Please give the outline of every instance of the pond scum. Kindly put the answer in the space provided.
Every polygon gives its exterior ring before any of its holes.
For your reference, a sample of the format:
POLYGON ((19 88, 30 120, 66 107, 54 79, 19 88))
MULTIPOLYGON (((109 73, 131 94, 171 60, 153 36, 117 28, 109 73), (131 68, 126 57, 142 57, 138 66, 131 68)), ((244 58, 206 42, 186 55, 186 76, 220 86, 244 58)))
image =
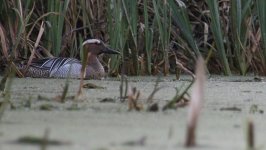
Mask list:
MULTIPOLYGON (((266 34, 265 1, 227 1, 217 0, 195 1, 167 0, 134 0, 130 1, 122 0, 101 1, 93 0, 72 0, 59 1, 55 0, 46 1, 42 0, 37 1, 31 0, 26 2, 11 0, 12 1, 0 0, 0 36, 1 40, 0 53, 0 68, 4 68, 3 63, 10 61, 15 61, 19 59, 54 57, 73 57, 82 58, 81 45, 83 40, 87 37, 94 37, 102 40, 121 52, 121 56, 102 57, 102 61, 105 62, 105 67, 108 71, 109 75, 114 76, 121 74, 121 70, 128 75, 155 75, 159 73, 166 75, 170 73, 178 73, 181 65, 188 70, 192 70, 198 56, 203 56, 209 73, 224 74, 224 75, 239 74, 243 75, 250 73, 265 75, 266 65, 266 34)), ((24 75, 16 70, 17 74, 24 75)))
MULTIPOLYGON (((181 106, 185 106, 188 105, 187 125, 187 129, 185 137, 184 147, 197 147, 196 138, 196 130, 198 119, 200 115, 201 108, 203 104, 204 83, 206 79, 205 70, 205 66, 204 61, 202 57, 200 57, 197 62, 196 68, 196 72, 195 76, 194 81, 189 84, 181 94, 177 93, 175 97, 164 106, 162 108, 163 112, 167 109, 175 109, 180 107, 180 103, 185 104, 181 106), (192 84, 191 98, 187 99, 184 96, 188 91, 192 84)), ((127 99, 128 107, 129 112, 133 110, 140 111, 159 111, 159 107, 157 103, 152 100, 155 93, 164 87, 159 87, 159 81, 160 77, 158 77, 155 83, 154 89, 150 95, 147 99, 145 104, 142 102, 138 101, 141 91, 134 87, 128 91, 130 92, 125 92, 125 96, 120 99, 123 104, 127 99)), ((70 144, 72 143, 58 140, 49 140, 48 137, 49 132, 47 128, 43 137, 39 137, 29 136, 21 137, 15 142, 22 144, 40 145, 41 149, 47 149, 47 145, 62 145, 70 144)), ((12 104, 10 100, 10 88, 12 83, 12 79, 14 75, 14 72, 11 68, 9 73, 8 71, 1 81, 1 87, 2 95, 4 99, 0 104, 0 120, 2 119, 4 112, 7 108, 8 104, 12 104)), ((254 124, 250 118, 247 122, 246 138, 247 140, 247 149, 255 149, 254 128, 254 124)), ((63 89, 62 94, 52 100, 57 100, 64 104, 67 93, 69 84, 69 79, 66 79, 66 83, 63 89)), ((104 88, 93 84, 88 83, 81 87, 86 88, 104 88)), ((127 80, 122 82, 121 79, 121 84, 126 81, 126 86, 129 84, 127 80)), ((72 96, 71 100, 76 100, 76 98, 72 96)), ((124 93, 122 88, 120 92, 124 93)), ((130 87, 125 87, 127 89, 130 87)))
MULTIPOLYGON (((85 37, 95 37, 107 42, 112 47, 117 49, 121 52, 121 56, 101 57, 110 76, 117 76, 121 75, 120 98, 122 102, 127 100, 129 110, 142 111, 145 105, 138 101, 140 91, 135 87, 129 88, 125 75, 153 75, 162 74, 167 75, 171 73, 177 74, 181 70, 194 76, 192 71, 197 59, 200 58, 196 72, 194 84, 191 83, 180 95, 178 88, 175 97, 161 109, 177 108, 181 102, 185 105, 189 104, 186 140, 185 147, 191 147, 196 145, 196 127, 202 103, 204 64, 208 73, 215 73, 227 75, 236 74, 244 75, 250 73, 262 75, 266 75, 266 8, 266 1, 254 1, 250 0, 244 1, 229 1, 213 0, 199 1, 161 0, 114 0, 106 1, 90 0, 72 1, 68 0, 62 1, 53 0, 47 1, 43 0, 37 1, 29 0, 25 2, 10 0, 0 0, 0 35, 1 41, 0 52, 0 67, 4 76, 1 81, 1 95, 4 99, 0 104, 0 120, 10 101, 10 89, 14 73, 23 78, 23 72, 19 72, 14 65, 14 62, 20 59, 26 59, 50 57, 54 56, 83 58, 83 54, 80 48, 85 37), (193 88, 191 99, 186 99, 185 96, 191 84, 193 88)), ((247 124, 247 149, 255 149, 253 122, 249 120, 247 124)), ((153 90, 147 101, 152 111, 158 107, 152 101, 154 95, 160 88, 157 81, 153 90)), ((49 144, 46 133, 42 140, 33 140, 41 145, 42 149, 46 149, 45 144, 49 144)), ((64 103, 68 89, 68 79, 65 86, 60 99, 64 103)), ((81 94, 84 83, 82 78, 77 95, 81 94)))

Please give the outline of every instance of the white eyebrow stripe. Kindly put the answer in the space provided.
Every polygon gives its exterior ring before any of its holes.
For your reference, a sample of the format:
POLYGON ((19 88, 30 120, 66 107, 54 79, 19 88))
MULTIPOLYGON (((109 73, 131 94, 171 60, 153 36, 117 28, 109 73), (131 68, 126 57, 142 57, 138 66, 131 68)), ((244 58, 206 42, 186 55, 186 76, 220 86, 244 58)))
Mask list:
POLYGON ((82 45, 84 46, 86 44, 90 44, 95 43, 100 44, 102 42, 100 40, 96 39, 90 39, 85 41, 84 41, 82 45))

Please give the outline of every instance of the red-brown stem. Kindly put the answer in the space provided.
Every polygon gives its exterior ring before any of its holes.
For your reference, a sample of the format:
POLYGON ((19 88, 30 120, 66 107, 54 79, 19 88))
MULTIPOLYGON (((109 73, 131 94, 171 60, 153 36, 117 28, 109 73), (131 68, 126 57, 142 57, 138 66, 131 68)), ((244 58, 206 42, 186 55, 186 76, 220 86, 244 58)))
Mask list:
POLYGON ((249 150, 253 150, 255 145, 254 134, 254 125, 252 121, 248 121, 247 130, 247 142, 248 148, 249 150))
POLYGON ((190 126, 188 124, 187 128, 186 137, 185 147, 192 147, 196 145, 195 139, 195 135, 196 125, 195 124, 190 126))

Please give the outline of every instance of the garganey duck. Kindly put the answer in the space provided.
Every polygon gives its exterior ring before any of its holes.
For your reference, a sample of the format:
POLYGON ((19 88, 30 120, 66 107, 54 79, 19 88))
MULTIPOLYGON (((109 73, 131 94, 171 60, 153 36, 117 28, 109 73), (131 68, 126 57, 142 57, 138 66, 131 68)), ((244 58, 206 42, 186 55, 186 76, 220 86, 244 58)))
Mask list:
MULTIPOLYGON (((27 71, 23 73, 25 77, 44 78, 80 78, 81 76, 81 72, 82 64, 80 60, 73 58, 53 57, 55 58, 33 59, 32 61, 27 70, 26 68, 27 64, 17 64, 19 70, 22 72, 26 70, 27 71)), ((106 44, 102 41, 98 39, 89 39, 85 41, 84 40, 83 44, 83 48, 88 50, 89 55, 87 64, 86 68, 85 79, 100 79, 104 77, 105 75, 105 71, 103 66, 100 62, 97 56, 102 53, 113 54, 119 54, 119 52, 112 49, 106 46, 106 44)))

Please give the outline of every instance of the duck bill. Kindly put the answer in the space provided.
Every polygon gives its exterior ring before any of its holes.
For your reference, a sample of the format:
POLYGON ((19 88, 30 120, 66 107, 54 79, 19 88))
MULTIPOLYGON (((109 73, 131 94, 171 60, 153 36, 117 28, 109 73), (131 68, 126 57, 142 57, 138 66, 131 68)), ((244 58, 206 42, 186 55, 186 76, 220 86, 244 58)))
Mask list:
POLYGON ((102 53, 111 54, 120 54, 120 52, 110 48, 106 47, 102 52, 102 53))

